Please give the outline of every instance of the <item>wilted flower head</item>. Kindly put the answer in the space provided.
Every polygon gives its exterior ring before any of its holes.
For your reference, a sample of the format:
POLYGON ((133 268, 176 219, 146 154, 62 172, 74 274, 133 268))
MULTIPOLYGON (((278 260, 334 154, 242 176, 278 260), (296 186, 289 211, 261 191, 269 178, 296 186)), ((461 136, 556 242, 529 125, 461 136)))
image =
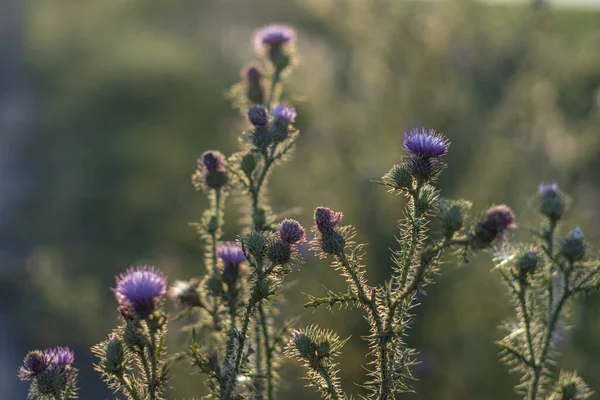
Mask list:
POLYGON ((226 168, 226 161, 224 155, 218 151, 213 150, 209 150, 202 154, 199 160, 199 168, 211 172, 224 171, 226 168))
POLYGON ((19 370, 19 379, 24 381, 26 380, 30 380, 35 378, 48 369, 51 364, 49 357, 44 353, 38 350, 36 350, 28 353, 24 359, 22 365, 19 370))
POLYGON ((240 264, 247 260, 240 245, 235 242, 222 242, 218 244, 216 252, 218 257, 226 264, 240 264))
POLYGON ((266 48, 276 46, 281 46, 285 44, 294 44, 296 37, 296 32, 291 26, 285 25, 272 24, 263 27, 255 33, 255 46, 257 51, 261 51, 266 48))
POLYGON ((304 241, 306 236, 304 228, 296 221, 292 219, 285 219, 280 223, 278 231, 280 236, 281 240, 290 244, 296 244, 304 241))
POLYGON ((155 302, 166 294, 167 277, 158 270, 151 266, 140 266, 130 268, 124 273, 118 276, 116 280, 115 296, 120 306, 128 309, 132 309, 140 318, 144 318, 154 310, 155 302))
POLYGON ((280 104, 274 108, 272 112, 275 122, 283 125, 287 125, 292 122, 293 122, 297 114, 293 106, 287 107, 280 104))
POLYGON ((262 105, 251 105, 248 111, 248 118, 251 123, 256 127, 263 127, 267 125, 269 117, 267 109, 262 105))
POLYGON ((486 229, 496 233, 501 233, 507 230, 514 229, 516 226, 515 220, 515 216, 513 212, 508 206, 504 205, 498 205, 492 207, 487 210, 485 218, 482 222, 486 229))
POLYGON ((343 213, 334 211, 329 208, 325 207, 316 207, 314 215, 315 222, 317 229, 321 232, 333 228, 342 220, 343 213))
POLYGON ((197 279, 192 279, 188 281, 177 280, 169 289, 168 294, 169 298, 174 302, 182 304, 191 307, 198 306, 200 303, 200 297, 197 289, 200 283, 197 279))
POLYGON ((419 129, 413 129, 408 133, 404 133, 403 147, 406 152, 421 158, 440 157, 446 154, 450 145, 450 141, 441 134, 432 129, 428 130, 423 128, 419 129))
POLYGON ((63 367, 70 366, 74 361, 74 352, 67 347, 63 347, 59 346, 54 348, 46 349, 44 353, 52 365, 56 367, 63 367))

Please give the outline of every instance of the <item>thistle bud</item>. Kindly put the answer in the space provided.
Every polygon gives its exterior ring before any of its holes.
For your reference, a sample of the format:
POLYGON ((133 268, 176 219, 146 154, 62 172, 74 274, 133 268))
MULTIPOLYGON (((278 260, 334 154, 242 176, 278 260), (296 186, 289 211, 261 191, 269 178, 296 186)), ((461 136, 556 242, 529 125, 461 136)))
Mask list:
POLYGON ((292 219, 284 219, 280 224, 278 230, 279 235, 282 241, 291 244, 297 244, 302 242, 305 240, 306 236, 304 228, 296 221, 292 219))
POLYGON ((259 54, 265 54, 275 67, 279 73, 289 66, 291 60, 290 56, 293 51, 293 47, 296 37, 296 32, 292 27, 285 25, 268 25, 257 31, 255 35, 255 45, 256 49, 259 54))
POLYGON ((303 357, 308 357, 313 356, 316 350, 317 350, 316 345, 307 335, 300 331, 294 329, 293 336, 294 345, 299 354, 303 357))
POLYGON ((548 184, 541 183, 539 187, 540 208, 540 212, 554 222, 558 221, 564 213, 566 206, 564 197, 560 191, 558 186, 556 183, 548 184))
POLYGON ((127 347, 131 351, 138 351, 140 347, 144 346, 145 342, 145 337, 140 331, 138 324, 134 321, 127 323, 127 324, 123 332, 123 341, 127 347))
POLYGON ((442 199, 438 204, 439 213, 438 214, 442 224, 443 235, 448 239, 452 238, 454 234, 463 228, 466 215, 471 206, 471 203, 463 200, 452 200, 442 199))
POLYGON ((269 117, 267 109, 262 105, 252 105, 249 109, 247 114, 249 120, 255 128, 260 128, 265 127, 268 123, 269 117))
POLYGON ((580 377, 575 373, 567 373, 561 371, 558 381, 553 391, 548 400, 586 400, 592 397, 593 393, 581 377, 580 377))
POLYGON ((534 273, 537 267, 539 261, 539 257, 535 251, 530 251, 518 254, 515 260, 515 264, 519 278, 523 281, 527 280, 527 276, 534 273))
POLYGON ((227 165, 226 160, 223 154, 217 151, 210 150, 203 153, 198 162, 198 171, 194 174, 193 179, 195 186, 200 187, 207 187, 213 189, 219 189, 223 187, 228 183, 229 179, 227 172, 227 165))
POLYGON ((105 362, 105 367, 107 372, 117 375, 121 374, 124 370, 124 352, 123 343, 118 337, 114 336, 107 341, 105 352, 106 354, 104 362, 105 362))
POLYGON ((246 86, 246 96, 249 102, 253 104, 263 104, 265 99, 265 93, 264 88, 262 83, 263 73, 257 66, 252 65, 248 65, 243 68, 241 72, 241 76, 246 86))
POLYGON ((272 277, 271 276, 267 276, 257 282, 257 291, 256 289, 257 300, 261 300, 269 298, 270 296, 274 294, 276 290, 279 285, 279 281, 272 277))
POLYGON ((286 264, 291 261, 292 251, 290 243, 286 242, 282 240, 277 240, 270 246, 269 251, 269 260, 276 265, 281 265, 286 264))
POLYGON ((250 255, 256 258, 260 258, 265 255, 268 247, 268 242, 267 238, 264 233, 259 231, 254 230, 249 233, 243 236, 241 240, 243 245, 243 248, 246 253, 246 258, 250 255))
POLYGON ((561 241, 560 246, 559 253, 568 260, 572 262, 580 260, 584 257, 585 253, 585 245, 583 239, 582 233, 579 227, 575 228, 568 236, 561 241))
POLYGON ((319 343, 316 349, 317 356, 320 358, 330 357, 331 353, 331 344, 328 342, 321 342, 323 343, 319 343))
POLYGON ((413 176, 411 172, 406 167, 399 165, 394 165, 391 170, 382 177, 382 182, 386 185, 395 189, 408 189, 412 188, 413 180, 413 176))
POLYGON ((19 371, 19 378, 22 380, 30 380, 38 377, 42 373, 47 370, 50 364, 50 360, 42 351, 36 350, 28 353, 23 361, 23 365, 19 371))
POLYGON ((256 169, 257 163, 254 153, 250 152, 243 156, 240 162, 240 167, 244 174, 249 177, 254 171, 256 169))

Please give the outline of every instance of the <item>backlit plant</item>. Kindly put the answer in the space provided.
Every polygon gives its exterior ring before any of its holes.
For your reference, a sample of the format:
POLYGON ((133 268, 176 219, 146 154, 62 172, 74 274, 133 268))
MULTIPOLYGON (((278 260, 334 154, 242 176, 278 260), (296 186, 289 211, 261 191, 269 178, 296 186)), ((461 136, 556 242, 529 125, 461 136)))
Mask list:
MULTIPOLYGON (((168 398, 169 364, 185 360, 206 377, 208 399, 278 399, 279 369, 285 356, 298 359, 305 367, 307 383, 325 399, 347 399, 362 395, 345 393, 338 374, 339 365, 336 359, 349 339, 315 325, 296 327, 294 316, 280 315, 286 276, 304 264, 299 248, 306 242, 307 232, 297 221, 273 213, 266 195, 268 182, 275 166, 288 158, 300 136, 295 126, 296 110, 285 95, 284 81, 296 64, 295 31, 287 25, 269 25, 255 34, 255 48, 261 62, 243 67, 242 80, 231 89, 230 98, 247 121, 247 130, 240 136, 240 150, 228 157, 213 149, 202 154, 192 178, 194 186, 208 196, 209 206, 195 226, 204 246, 205 275, 167 284, 167 277, 153 266, 132 267, 116 278, 114 292, 121 322, 103 341, 91 348, 98 360, 95 368, 114 392, 130 400, 156 400, 168 398), (166 347, 167 319, 165 299, 170 298, 177 311, 171 320, 188 322, 182 328, 190 334, 188 350, 168 357, 166 347), (231 193, 243 199, 244 230, 230 234, 223 231, 226 200, 231 193)), ((403 157, 376 184, 406 199, 406 207, 400 218, 397 245, 391 252, 392 274, 382 285, 367 282, 363 244, 355 243, 356 229, 344 223, 343 214, 323 206, 316 209, 309 248, 319 257, 327 260, 348 286, 346 291, 309 295, 304 308, 335 310, 354 307, 362 311, 369 326, 366 380, 358 384, 367 390, 366 399, 396 399, 398 394, 411 391, 412 372, 419 351, 406 344, 419 296, 439 272, 445 252, 457 253, 459 262, 466 262, 473 253, 490 250, 495 256, 497 271, 506 284, 516 313, 515 319, 504 323, 508 335, 499 341, 502 361, 523 377, 516 390, 528 399, 589 399, 591 391, 577 374, 555 369, 558 340, 564 329, 573 300, 597 290, 600 285, 600 263, 589 258, 590 252, 579 227, 561 237, 559 229, 568 201, 556 184, 542 184, 539 190, 539 210, 543 218, 540 229, 533 231, 535 244, 508 244, 508 233, 517 227, 515 214, 507 205, 493 205, 474 218, 469 217, 471 202, 444 198, 435 185, 445 167, 444 157, 450 149, 450 140, 432 129, 416 128, 404 134, 403 157)), ((65 400, 77 397, 77 372, 72 351, 65 347, 28 352, 19 371, 19 378, 31 382, 29 399, 65 400)))

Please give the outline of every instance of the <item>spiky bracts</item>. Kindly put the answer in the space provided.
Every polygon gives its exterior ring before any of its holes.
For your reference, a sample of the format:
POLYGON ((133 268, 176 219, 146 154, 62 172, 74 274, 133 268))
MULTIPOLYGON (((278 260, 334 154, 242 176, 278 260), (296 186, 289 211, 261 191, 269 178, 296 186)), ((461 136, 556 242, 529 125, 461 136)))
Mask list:
POLYGON ((41 351, 37 350, 29 352, 26 356, 19 370, 19 379, 26 381, 30 381, 30 385, 28 399, 35 400, 76 399, 78 390, 77 383, 78 370, 73 367, 74 359, 74 352, 67 347, 56 347, 41 351))

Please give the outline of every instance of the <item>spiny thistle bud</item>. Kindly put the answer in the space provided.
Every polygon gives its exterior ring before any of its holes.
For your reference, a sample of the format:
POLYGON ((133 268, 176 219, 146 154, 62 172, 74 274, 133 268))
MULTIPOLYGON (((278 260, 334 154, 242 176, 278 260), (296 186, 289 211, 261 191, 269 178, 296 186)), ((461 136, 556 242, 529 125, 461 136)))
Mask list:
POLYGON ((569 373, 561 371, 559 378, 553 391, 548 400, 586 400, 592 397, 593 393, 581 377, 580 377, 575 373, 569 373))
POLYGON ((394 165, 391 170, 382 177, 382 182, 386 185, 395 189, 408 189, 412 188, 413 180, 413 173, 404 166, 398 165, 394 165))
POLYGON ((301 243, 305 240, 306 236, 304 228, 299 224, 299 222, 292 219, 284 219, 280 224, 278 230, 281 240, 289 244, 297 244, 301 243))
POLYGON ((37 392, 42 395, 51 398, 56 398, 62 394, 68 382, 68 377, 62 369, 54 368, 50 368, 38 376, 35 382, 37 392))
POLYGON ((273 116, 273 122, 280 125, 287 126, 295 120, 297 114, 293 106, 287 107, 281 104, 274 108, 272 112, 273 116))
POLYGON ((296 32, 292 27, 285 25, 268 25, 258 30, 255 35, 255 45, 256 51, 260 54, 266 54, 275 67, 277 71, 283 71, 290 63, 290 53, 286 52, 286 48, 292 48, 296 39, 296 32))
POLYGON ((498 205, 492 207, 487 210, 482 220, 477 225, 471 243, 474 248, 483 248, 491 246, 495 239, 502 236, 504 232, 514 229, 516 226, 514 213, 507 205, 498 205))
POLYGON ((272 276, 266 276, 261 279, 256 283, 257 287, 256 293, 257 297, 256 301, 267 299, 275 293, 279 287, 281 283, 278 279, 272 276))
POLYGON ((537 267, 539 260, 538 254, 534 251, 529 251, 525 252, 522 252, 516 256, 515 260, 515 264, 519 278, 523 281, 527 280, 527 276, 534 273, 537 267))
POLYGON ((331 343, 327 342, 321 342, 323 343, 319 343, 316 349, 317 355, 320 358, 330 357, 331 353, 332 348, 331 343))
POLYGON ((269 252, 269 260, 276 265, 280 265, 287 264, 291 259, 292 255, 292 251, 291 244, 285 241, 281 240, 277 240, 270 245, 269 252))
POLYGON ((192 279, 188 281, 177 280, 169 289, 168 295, 171 300, 176 303, 188 308, 196 307, 201 305, 200 295, 198 289, 200 282, 196 279, 192 279))
POLYGON ((577 227, 565 238, 561 241, 560 246, 559 253, 564 257, 571 262, 577 261, 582 259, 585 254, 585 244, 583 240, 583 236, 581 231, 579 227, 577 227))
POLYGON ((304 357, 308 357, 313 356, 317 348, 315 343, 304 333, 294 329, 293 336, 294 345, 300 356, 304 357))
POLYGON ((252 105, 249 109, 247 114, 249 120, 255 128, 260 128, 264 127, 268 124, 269 116, 267 109, 262 105, 252 105))
POLYGON ((260 68, 254 65, 250 64, 244 67, 241 72, 241 76, 246 86, 246 96, 249 102, 253 104, 263 104, 265 100, 265 95, 264 88, 262 83, 263 73, 260 68))
POLYGON ((38 377, 42 373, 48 369, 50 365, 50 360, 48 356, 39 350, 35 350, 28 353, 23 361, 23 365, 20 367, 19 374, 19 379, 24 381, 34 379, 38 377))
POLYGON ((415 128, 408 133, 404 133, 403 147, 406 152, 420 158, 431 158, 440 157, 446 154, 450 145, 450 141, 441 134, 432 129, 428 130, 424 128, 419 129, 415 128))
POLYGON ((123 332, 123 340, 129 350, 135 352, 139 351, 140 347, 144 346, 145 342, 145 338, 142 332, 140 332, 140 327, 138 323, 134 321, 130 321, 126 326, 123 332))
POLYGON ((123 343, 117 336, 113 336, 106 342, 105 357, 104 363, 107 372, 114 374, 122 374, 125 368, 124 363, 125 355, 124 350, 123 343))
POLYGON ((540 212, 547 217, 556 222, 561 218, 564 213, 566 207, 566 203, 563 195, 559 190, 558 184, 554 183, 550 184, 541 183, 539 187, 540 205, 540 212))
POLYGON ((147 318, 155 309, 158 303, 166 293, 167 277, 154 267, 149 266, 130 267, 124 274, 119 275, 116 279, 116 288, 114 290, 117 301, 122 308, 132 311, 134 315, 141 319, 147 318))
POLYGON ((452 238, 454 234, 463 228, 466 215, 471 206, 471 203, 463 200, 453 200, 441 199, 438 204, 438 214, 442 224, 443 235, 448 239, 452 238))
POLYGON ((259 231, 254 230, 249 233, 245 235, 241 238, 242 246, 245 253, 246 259, 250 255, 258 259, 265 255, 268 245, 268 240, 264 233, 259 231))
POLYGON ((198 161, 198 171, 194 174, 193 179, 195 186, 200 187, 207 187, 213 189, 219 189, 223 187, 228 183, 227 164, 224 155, 218 151, 209 150, 209 151, 204 152, 198 161))
POLYGON ((243 156, 240 162, 240 167, 246 176, 250 177, 256 168, 257 164, 256 156, 253 152, 249 152, 243 156))
POLYGON ((220 242, 217 247, 217 256, 223 261, 224 265, 222 276, 223 280, 227 285, 231 285, 235 284, 239 277, 240 273, 240 265, 247 260, 241 247, 238 243, 232 242, 220 242))
POLYGON ((422 215, 428 212, 434 208, 436 204, 439 197, 439 191, 434 187, 430 185, 425 185, 421 190, 419 197, 416 202, 415 206, 418 211, 422 215))

